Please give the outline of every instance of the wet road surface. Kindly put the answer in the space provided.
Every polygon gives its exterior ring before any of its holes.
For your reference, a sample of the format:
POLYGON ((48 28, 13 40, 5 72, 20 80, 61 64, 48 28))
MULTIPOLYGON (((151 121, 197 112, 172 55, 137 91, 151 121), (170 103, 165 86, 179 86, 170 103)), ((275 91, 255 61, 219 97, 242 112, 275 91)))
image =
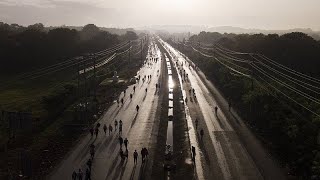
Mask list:
MULTIPOLYGON (((152 134, 154 128, 158 128, 155 116, 158 104, 158 93, 156 89, 156 84, 159 80, 161 64, 161 60, 156 62, 148 61, 140 70, 136 76, 141 76, 141 80, 135 84, 136 88, 135 93, 133 90, 133 84, 126 89, 126 95, 123 91, 119 98, 120 106, 115 100, 113 105, 105 112, 98 122, 101 124, 100 131, 98 137, 91 137, 90 133, 81 139, 79 143, 66 157, 52 174, 48 178, 53 180, 62 179, 71 179, 71 175, 74 170, 81 168, 84 175, 87 168, 86 163, 90 157, 89 152, 89 146, 92 142, 95 146, 95 155, 93 159, 91 178, 100 180, 107 179, 139 179, 143 177, 144 171, 147 167, 149 162, 142 163, 140 151, 144 147, 149 149, 152 142, 156 136, 152 134), (114 123, 115 119, 123 121, 123 126, 122 137, 129 139, 128 148, 128 159, 122 161, 119 155, 120 147, 118 139, 120 135, 118 130, 115 131, 114 123), (113 126, 113 132, 109 135, 103 132, 102 127, 104 124, 113 126), (138 163, 134 166, 133 155, 135 149, 138 153, 138 163), (146 78, 144 84, 142 80, 145 76, 151 75, 150 79, 146 78), (140 106, 139 112, 136 111, 136 105, 140 106), (134 94, 132 100, 130 98, 130 93, 134 94), (123 105, 121 103, 121 98, 125 99, 123 105), (147 92, 145 91, 147 87, 147 92)), ((160 51, 152 41, 149 47, 150 57, 157 57, 160 59, 160 51)), ((125 146, 121 147, 125 152, 125 146)), ((149 159, 153 155, 149 153, 149 159)))
MULTIPOLYGON (((194 64, 183 55, 164 41, 160 40, 176 65, 176 68, 180 75, 181 85, 186 105, 185 110, 189 128, 190 144, 196 148, 195 168, 198 179, 226 179, 284 179, 278 168, 267 156, 265 152, 261 153, 263 157, 258 157, 264 160, 259 162, 268 162, 268 166, 273 166, 268 169, 272 169, 271 174, 262 173, 260 172, 265 170, 260 168, 265 164, 257 165, 243 144, 242 141, 236 132, 237 130, 231 125, 230 121, 234 121, 234 119, 228 119, 230 112, 225 110, 225 108, 220 108, 220 104, 217 103, 218 100, 213 96, 199 75, 201 72, 194 69, 194 64), (201 140, 200 129, 203 129, 204 133, 203 139, 201 140), (196 128, 196 119, 198 119, 198 128, 196 128), (215 107, 219 108, 215 114, 215 107), (192 92, 194 88, 195 93, 192 92)), ((239 125, 245 126, 244 122, 239 125)), ((250 137, 254 141, 258 141, 255 139, 250 137)), ((256 144, 259 142, 251 142, 256 144)))

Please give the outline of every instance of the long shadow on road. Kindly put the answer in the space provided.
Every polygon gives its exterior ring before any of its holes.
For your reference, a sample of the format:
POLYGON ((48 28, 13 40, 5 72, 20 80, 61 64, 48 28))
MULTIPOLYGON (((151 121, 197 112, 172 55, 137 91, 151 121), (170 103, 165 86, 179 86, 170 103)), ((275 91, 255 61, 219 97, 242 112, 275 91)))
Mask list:
POLYGON ((125 169, 125 167, 127 163, 127 159, 125 160, 121 160, 117 167, 116 168, 114 175, 112 179, 115 179, 113 180, 117 179, 118 176, 119 178, 119 175, 121 172, 124 167, 125 169), (126 161, 125 163, 123 162, 126 161))
POLYGON ((131 173, 130 178, 130 180, 133 180, 134 179, 136 167, 138 165, 134 165, 134 166, 131 173))
MULTIPOLYGON (((138 114, 137 112, 133 120, 132 119, 131 129, 135 123, 137 119, 138 114)), ((130 131, 129 130, 129 132, 130 132, 130 131)))
POLYGON ((116 156, 113 161, 110 167, 109 168, 107 175, 105 179, 106 180, 108 180, 110 175, 111 175, 116 166, 117 162, 119 161, 119 157, 117 156, 116 156))

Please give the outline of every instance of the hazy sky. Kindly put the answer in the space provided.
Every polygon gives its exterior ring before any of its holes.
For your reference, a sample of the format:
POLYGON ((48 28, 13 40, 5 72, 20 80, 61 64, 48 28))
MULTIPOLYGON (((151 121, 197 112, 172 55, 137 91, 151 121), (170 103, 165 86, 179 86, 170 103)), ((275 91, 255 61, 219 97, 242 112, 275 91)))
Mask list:
POLYGON ((275 29, 304 28, 312 28, 316 30, 320 30, 320 0, 0 0, 0 20, 9 23, 16 23, 26 25, 41 22, 46 25, 84 25, 89 23, 93 23, 100 26, 113 27, 131 27, 155 25, 195 25, 218 26, 234 26, 248 28, 275 29))

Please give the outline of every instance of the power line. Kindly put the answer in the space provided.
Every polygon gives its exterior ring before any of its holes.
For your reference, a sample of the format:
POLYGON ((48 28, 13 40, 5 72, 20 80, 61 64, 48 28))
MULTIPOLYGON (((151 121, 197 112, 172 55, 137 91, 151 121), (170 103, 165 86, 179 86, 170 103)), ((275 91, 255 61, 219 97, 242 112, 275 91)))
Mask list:
POLYGON ((229 69, 230 70, 234 72, 242 75, 246 77, 250 78, 251 76, 235 69, 229 66, 222 62, 217 58, 210 55, 205 54, 200 51, 196 49, 192 46, 191 46, 194 51, 196 51, 202 55, 206 57, 213 58, 222 65, 229 69))
POLYGON ((305 109, 318 117, 320 117, 320 115, 310 109, 297 101, 292 98, 275 87, 265 80, 259 76, 257 76, 261 79, 268 85, 274 89, 278 92, 280 93, 292 101, 305 109))
POLYGON ((318 99, 312 96, 297 89, 278 79, 271 75, 270 75, 260 68, 256 66, 252 63, 251 66, 258 71, 267 77, 271 79, 281 85, 304 97, 318 104, 320 104, 320 100, 319 102, 318 99))
POLYGON ((275 73, 280 74, 280 76, 281 76, 293 83, 301 87, 313 92, 317 94, 320 94, 319 92, 315 91, 312 89, 305 86, 303 86, 306 85, 317 89, 320 89, 319 87, 311 85, 311 84, 305 82, 292 77, 281 72, 265 64, 259 60, 257 59, 252 55, 251 56, 255 59, 262 65, 275 73), (301 84, 305 84, 303 85, 301 84))
POLYGON ((311 81, 315 83, 320 84, 320 80, 316 78, 312 77, 297 71, 281 64, 275 61, 274 61, 267 57, 261 54, 255 54, 257 55, 266 61, 290 73, 305 79, 311 81))

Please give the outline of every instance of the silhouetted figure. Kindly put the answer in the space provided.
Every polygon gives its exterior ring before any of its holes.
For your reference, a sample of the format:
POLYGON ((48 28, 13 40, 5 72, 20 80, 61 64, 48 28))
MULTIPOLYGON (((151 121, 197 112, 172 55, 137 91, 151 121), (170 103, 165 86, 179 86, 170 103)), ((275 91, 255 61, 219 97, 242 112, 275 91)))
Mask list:
POLYGON ((134 158, 134 164, 137 164, 138 154, 136 150, 135 151, 133 154, 134 158))
POLYGON ((106 134, 107 128, 106 124, 104 124, 103 129, 105 134, 106 134))
POLYGON ((90 155, 93 160, 95 153, 95 146, 96 145, 92 144, 90 146, 90 155))
POLYGON ((145 157, 145 153, 144 148, 142 148, 141 153, 142 159, 142 163, 144 163, 145 157))
POLYGON ((196 129, 198 128, 198 121, 197 117, 195 121, 196 129))
POLYGON ((217 115, 218 108, 219 107, 215 106, 215 114, 217 115))
POLYGON ((204 131, 201 127, 200 133, 201 139, 202 140, 203 139, 204 131))
POLYGON ((76 171, 73 171, 72 176, 72 180, 76 180, 77 179, 77 175, 76 171))
POLYGON ((196 151, 195 152, 195 148, 196 147, 192 146, 192 157, 193 161, 195 161, 196 151))
POLYGON ((121 136, 117 139, 119 139, 120 148, 122 149, 123 139, 121 136))
POLYGON ((127 138, 125 138, 124 143, 126 149, 127 149, 128 143, 129 143, 127 138))
POLYGON ((92 161, 93 160, 89 159, 86 164, 87 164, 87 165, 91 172, 92 162, 92 161))
POLYGON ((118 121, 115 119, 114 125, 115 127, 115 132, 117 129, 118 121))
POLYGON ((108 127, 109 133, 109 135, 112 133, 113 129, 112 125, 110 123, 109 125, 109 129, 108 127))
POLYGON ((78 176, 78 180, 82 180, 83 178, 83 173, 81 169, 79 169, 77 176, 78 176))
POLYGON ((122 135, 122 124, 120 124, 119 127, 119 135, 122 135))
POLYGON ((147 148, 144 148, 145 154, 146 159, 148 156, 148 152, 147 148))
POLYGON ((92 137, 94 133, 94 129, 93 128, 90 128, 90 131, 89 129, 91 136, 92 137))
POLYGON ((99 129, 97 128, 95 128, 95 132, 96 138, 97 138, 99 131, 99 129))
POLYGON ((139 109, 139 105, 136 106, 136 110, 138 113, 139 109))
POLYGON ((86 168, 85 180, 91 180, 91 170, 87 169, 86 168))

